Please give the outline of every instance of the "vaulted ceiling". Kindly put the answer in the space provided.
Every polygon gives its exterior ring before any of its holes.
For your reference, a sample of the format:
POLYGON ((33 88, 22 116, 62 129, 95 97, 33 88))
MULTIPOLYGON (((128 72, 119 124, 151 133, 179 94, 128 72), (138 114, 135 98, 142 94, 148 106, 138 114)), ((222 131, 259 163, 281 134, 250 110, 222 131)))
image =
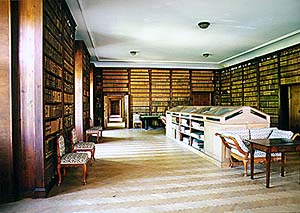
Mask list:
POLYGON ((76 39, 84 40, 96 66, 157 67, 183 67, 216 68, 226 66, 283 48, 300 42, 300 0, 294 0, 162 0, 66 0, 77 23, 76 39), (198 25, 199 21, 208 21, 211 25, 206 29, 200 29, 198 25), (208 53, 208 57, 203 56, 203 53, 208 53), (129 53, 134 50, 136 54, 129 53))

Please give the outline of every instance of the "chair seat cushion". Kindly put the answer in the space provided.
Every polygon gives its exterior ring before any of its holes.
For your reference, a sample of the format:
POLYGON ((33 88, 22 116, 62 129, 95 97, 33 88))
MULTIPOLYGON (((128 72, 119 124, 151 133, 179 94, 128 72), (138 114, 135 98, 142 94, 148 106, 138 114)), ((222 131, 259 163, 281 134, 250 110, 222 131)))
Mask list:
POLYGON ((62 165, 65 164, 86 164, 89 160, 88 154, 86 153, 70 153, 63 155, 61 159, 61 163, 62 165))
MULTIPOLYGON (((255 150, 254 154, 254 158, 265 157, 266 155, 266 153, 262 151, 256 150, 255 150)), ((246 157, 236 149, 232 148, 231 151, 233 153, 242 157, 246 157)), ((271 153, 271 157, 280 157, 281 155, 281 153, 271 153)), ((250 152, 248 157, 250 158, 250 152)))
POLYGON ((91 142, 79 142, 74 145, 74 150, 80 149, 81 150, 85 150, 85 149, 87 150, 94 149, 95 145, 95 143, 91 142))

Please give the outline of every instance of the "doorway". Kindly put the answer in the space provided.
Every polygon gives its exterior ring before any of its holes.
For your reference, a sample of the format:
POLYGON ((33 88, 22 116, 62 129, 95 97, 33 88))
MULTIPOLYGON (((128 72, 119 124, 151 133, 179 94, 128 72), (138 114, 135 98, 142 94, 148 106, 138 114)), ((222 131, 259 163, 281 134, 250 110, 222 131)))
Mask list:
POLYGON ((108 95, 104 95, 104 127, 107 128, 123 128, 127 127, 128 122, 128 116, 129 102, 128 95, 126 94, 106 94, 108 95))

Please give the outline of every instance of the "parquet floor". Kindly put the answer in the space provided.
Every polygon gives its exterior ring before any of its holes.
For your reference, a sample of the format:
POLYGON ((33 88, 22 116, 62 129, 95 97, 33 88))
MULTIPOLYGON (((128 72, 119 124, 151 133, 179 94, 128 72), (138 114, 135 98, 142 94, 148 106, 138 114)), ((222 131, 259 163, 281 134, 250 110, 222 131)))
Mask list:
POLYGON ((96 161, 89 168, 88 182, 86 186, 81 186, 81 169, 72 169, 64 179, 60 187, 55 186, 51 191, 47 199, 24 199, 17 202, 1 205, 0 212, 110 212, 114 213, 125 212, 257 212, 300 212, 300 187, 299 182, 300 164, 299 155, 289 155, 287 161, 286 177, 280 177, 280 169, 278 164, 272 164, 271 183, 271 189, 265 189, 264 165, 257 164, 255 168, 257 173, 254 180, 243 176, 243 166, 237 166, 233 168, 219 168, 213 164, 181 145, 165 137, 163 129, 149 130, 131 129, 105 130, 103 134, 104 138, 102 143, 96 145, 96 161))

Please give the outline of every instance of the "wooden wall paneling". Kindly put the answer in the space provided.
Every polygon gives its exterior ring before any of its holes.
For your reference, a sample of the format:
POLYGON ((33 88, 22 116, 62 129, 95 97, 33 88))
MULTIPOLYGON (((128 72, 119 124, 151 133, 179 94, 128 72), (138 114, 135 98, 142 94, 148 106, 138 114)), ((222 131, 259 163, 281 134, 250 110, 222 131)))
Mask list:
POLYGON ((19 62, 20 86, 21 135, 23 164, 23 172, 21 175, 23 179, 22 183, 25 196, 45 196, 46 192, 46 182, 44 174, 45 165, 44 161, 43 126, 43 64, 43 2, 37 0, 19 1, 19 52, 18 56, 19 62))
POLYGON ((170 70, 157 69, 153 69, 152 71, 151 78, 151 90, 152 110, 152 114, 159 115, 164 115, 167 109, 168 110, 170 106, 170 77, 170 70))
POLYGON ((75 43, 75 126, 78 136, 78 140, 83 140, 85 135, 84 134, 85 130, 89 127, 89 116, 90 118, 89 109, 90 111, 89 104, 89 89, 90 85, 89 74, 90 56, 84 41, 80 40, 76 40, 75 43))
POLYGON ((89 87, 89 91, 90 97, 89 96, 90 106, 90 116, 93 127, 94 125, 95 127, 94 122, 94 104, 95 106, 94 101, 94 82, 95 84, 94 77, 94 71, 95 67, 94 64, 91 63, 90 65, 89 74, 90 83, 89 87))
POLYGON ((0 35, 1 39, 0 46, 0 68, 1 72, 0 79, 0 99, 1 103, 0 114, 0 154, 0 177, 1 181, 0 186, 0 203, 11 201, 14 199, 14 174, 13 167, 14 169, 13 154, 12 125, 11 95, 11 68, 11 31, 10 20, 11 16, 10 9, 10 1, 0 1, 0 35))
POLYGON ((190 105, 190 100, 191 102, 190 95, 190 74, 189 70, 172 70, 172 74, 171 78, 172 84, 172 107, 180 105, 190 105))
POLYGON ((271 122, 273 126, 278 126, 279 122, 279 82, 278 84, 279 78, 278 57, 276 54, 272 54, 267 56, 260 58, 259 63, 259 70, 260 104, 260 109, 264 112, 270 115, 271 122))

